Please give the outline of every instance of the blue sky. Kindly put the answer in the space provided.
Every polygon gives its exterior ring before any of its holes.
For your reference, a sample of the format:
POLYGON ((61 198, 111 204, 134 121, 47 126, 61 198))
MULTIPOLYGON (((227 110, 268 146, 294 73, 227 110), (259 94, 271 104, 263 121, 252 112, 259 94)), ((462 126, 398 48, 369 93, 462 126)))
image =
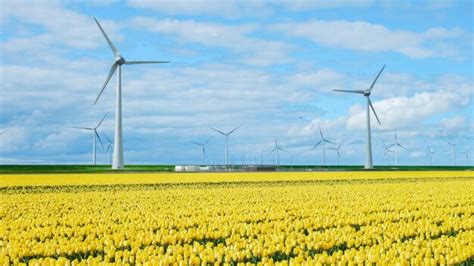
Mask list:
MULTIPOLYGON (((472 165, 473 150, 473 7, 472 1, 285 1, 222 1, 212 0, 130 1, 1 1, 0 68, 0 132, 0 164, 32 163, 41 164, 91 163, 92 135, 71 127, 75 126, 94 126, 107 111, 111 113, 99 130, 108 136, 113 137, 115 77, 96 106, 92 105, 107 75, 113 56, 93 20, 96 16, 124 57, 129 60, 171 60, 165 65, 127 66, 123 67, 123 117, 125 164, 199 163, 201 149, 189 142, 212 138, 207 148, 207 162, 224 163, 224 138, 211 130, 211 126, 224 131, 243 125, 230 139, 230 160, 235 163, 257 161, 263 156, 266 163, 273 162, 272 149, 274 137, 289 153, 281 154, 281 163, 321 164, 321 149, 310 150, 318 140, 320 124, 327 139, 345 144, 341 147, 342 164, 360 164, 364 163, 365 119, 364 99, 360 96, 334 93, 331 89, 366 89, 382 66, 388 64, 375 87, 371 97, 383 126, 372 123, 374 164, 385 164, 383 145, 393 143, 393 129, 397 129, 400 142, 408 149, 400 151, 400 164, 415 165, 430 163, 425 156, 428 144, 436 152, 432 163, 440 165, 453 164, 448 141, 457 143, 457 164, 468 164, 464 152, 469 151, 472 165)), ((106 152, 98 149, 98 163, 108 163, 106 152)), ((335 152, 328 151, 327 163, 336 164, 335 152)))

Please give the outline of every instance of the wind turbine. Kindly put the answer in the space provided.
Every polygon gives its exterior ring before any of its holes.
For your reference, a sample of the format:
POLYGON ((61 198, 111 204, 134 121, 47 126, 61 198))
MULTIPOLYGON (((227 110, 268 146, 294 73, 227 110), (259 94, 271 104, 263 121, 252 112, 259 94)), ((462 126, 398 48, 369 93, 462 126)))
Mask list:
POLYGON ((223 133, 225 132, 219 130, 212 127, 210 128, 217 132, 224 136, 225 136, 226 143, 225 148, 225 165, 228 166, 229 164, 229 160, 228 154, 229 156, 228 149, 228 137, 240 127, 241 127, 241 124, 230 131, 226 133, 223 133))
POLYGON ((448 142, 448 144, 452 147, 453 157, 453 166, 456 166, 456 144, 454 143, 448 142))
POLYGON ((432 167, 432 155, 436 154, 435 153, 428 144, 427 147, 427 152, 425 156, 425 158, 428 157, 430 158, 430 164, 432 167))
POLYGON ((390 153, 392 153, 395 151, 389 149, 393 146, 392 145, 388 146, 388 145, 384 143, 384 158, 386 155, 387 159, 387 166, 391 165, 390 164, 390 153))
POLYGON ((371 144, 371 139, 370 116, 370 110, 371 108, 376 118, 378 123, 381 124, 370 99, 370 96, 373 88, 380 75, 386 66, 384 65, 368 89, 364 90, 334 90, 332 91, 351 93, 361 94, 366 97, 367 104, 366 113, 367 138, 366 148, 366 152, 365 169, 372 169, 373 167, 372 153, 371 144))
POLYGON ((320 125, 318 125, 319 127, 320 137, 321 137, 320 141, 315 144, 312 149, 313 150, 317 148, 321 143, 322 145, 322 154, 323 166, 325 166, 325 143, 329 143, 334 144, 336 145, 337 144, 324 138, 323 133, 321 129, 320 125))
POLYGON ((396 163, 397 168, 398 166, 398 150, 399 150, 398 148, 400 147, 406 150, 406 148, 400 144, 398 140, 396 128, 395 131, 395 142, 391 145, 389 146, 391 147, 395 146, 396 163))
POLYGON ((274 138, 275 144, 274 149, 268 154, 271 154, 275 152, 276 152, 277 160, 277 165, 279 165, 280 164, 279 151, 289 152, 287 150, 281 147, 278 143, 276 138, 274 138))
POLYGON ((115 60, 111 67, 109 73, 101 90, 94 102, 94 106, 96 104, 106 87, 113 74, 117 71, 116 103, 115 135, 114 140, 114 147, 113 152, 114 152, 112 168, 115 169, 120 169, 124 168, 123 150, 122 129, 122 107, 121 84, 121 69, 122 65, 148 64, 161 63, 169 63, 169 61, 126 61, 108 37, 98 21, 95 17, 94 19, 107 42, 115 57, 115 60))
POLYGON ((106 152, 109 156, 110 163, 112 166, 112 147, 114 143, 115 142, 111 141, 103 132, 103 135, 106 139, 108 143, 107 146, 106 152))
POLYGON ((327 149, 334 150, 337 152, 337 164, 339 167, 340 163, 340 159, 341 159, 340 153, 340 149, 342 145, 345 142, 343 141, 336 147, 338 148, 330 147, 327 149))
POLYGON ((469 163, 469 150, 464 151, 466 152, 460 153, 465 156, 466 160, 466 166, 467 166, 471 165, 469 163))
POLYGON ((207 145, 209 141, 210 141, 212 137, 210 137, 206 142, 202 143, 192 141, 191 143, 202 147, 202 165, 206 164, 205 163, 205 145, 207 145))
POLYGON ((103 144, 98 133, 97 132, 98 127, 99 127, 106 117, 107 117, 108 113, 107 112, 104 116, 95 127, 91 128, 92 127, 73 127, 73 128, 86 130, 93 131, 93 165, 96 165, 96 139, 98 139, 102 147, 103 148, 104 148, 103 144))

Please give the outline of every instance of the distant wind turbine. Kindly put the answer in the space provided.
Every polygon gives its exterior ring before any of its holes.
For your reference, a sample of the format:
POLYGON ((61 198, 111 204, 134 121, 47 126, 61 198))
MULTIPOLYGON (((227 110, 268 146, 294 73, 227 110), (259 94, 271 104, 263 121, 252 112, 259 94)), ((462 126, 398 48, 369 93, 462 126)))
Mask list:
POLYGON ((466 166, 469 166, 470 165, 469 158, 469 150, 464 151, 466 152, 460 153, 465 156, 466 160, 466 166))
POLYGON ((387 166, 390 166, 390 153, 393 153, 394 151, 389 149, 391 148, 391 144, 389 147, 388 145, 384 143, 384 157, 387 157, 387 166))
POLYGON ((330 147, 327 149, 334 150, 337 152, 337 164, 339 167, 340 163, 341 156, 340 153, 340 149, 344 142, 343 140, 337 147, 330 147))
POLYGON ((94 102, 94 106, 96 104, 106 87, 109 81, 118 68, 117 75, 116 102, 116 110, 114 147, 113 152, 114 152, 112 168, 115 169, 120 169, 124 168, 123 150, 122 129, 122 107, 121 84, 121 69, 122 65, 148 64, 161 63, 169 63, 169 61, 126 61, 122 56, 118 50, 113 44, 101 26, 96 18, 94 18, 95 21, 107 42, 115 57, 115 60, 111 67, 110 71, 100 92, 94 102))
POLYGON ((98 139, 103 149, 104 149, 104 147, 99 135, 97 132, 97 130, 107 116, 108 114, 107 112, 104 116, 95 127, 91 128, 92 127, 73 127, 73 128, 86 130, 93 131, 93 165, 96 165, 96 139, 98 139))
POLYGON ((430 158, 430 163, 431 167, 433 165, 432 162, 432 157, 435 153, 428 144, 427 146, 427 152, 425 156, 425 158, 428 157, 430 158))
POLYGON ((323 133, 321 129, 320 125, 318 125, 319 127, 320 138, 321 138, 319 142, 318 142, 313 146, 312 150, 316 149, 321 143, 322 145, 322 158, 323 166, 327 165, 326 164, 325 157, 325 143, 337 144, 324 138, 323 133))
POLYGON ((275 152, 276 152, 277 160, 277 165, 280 165, 280 162, 279 151, 289 152, 287 150, 281 147, 278 143, 276 138, 274 138, 275 145, 273 150, 269 153, 271 154, 275 152))
POLYGON ((399 149, 398 148, 400 147, 406 150, 406 148, 399 143, 397 135, 397 131, 395 128, 395 136, 394 134, 395 142, 389 146, 391 147, 395 146, 396 165, 398 168, 398 153, 399 149))
POLYGON ((191 143, 202 147, 202 165, 206 164, 205 163, 205 153, 206 155, 205 149, 205 145, 207 145, 212 138, 211 136, 210 138, 209 138, 203 143, 201 143, 193 141, 191 143))
POLYGON ((370 99, 371 92, 375 84, 385 67, 385 65, 384 65, 368 89, 364 90, 332 90, 335 91, 341 92, 361 94, 366 97, 367 102, 366 115, 367 136, 366 151, 365 169, 372 169, 373 167, 372 152, 371 143, 371 139, 370 116, 370 110, 371 108, 376 118, 378 123, 380 124, 380 121, 377 115, 370 99))
POLYGON ((219 130, 212 127, 210 128, 213 130, 219 133, 224 136, 225 136, 226 145, 225 146, 225 165, 228 166, 229 164, 229 156, 228 143, 228 139, 230 135, 238 129, 238 128, 242 126, 240 125, 230 131, 226 133, 223 133, 225 132, 219 130))
POLYGON ((106 153, 109 155, 109 159, 111 166, 112 164, 112 150, 114 142, 112 141, 103 133, 103 135, 107 141, 108 142, 107 145, 106 153))
POLYGON ((448 144, 452 147, 453 161, 453 166, 456 166, 456 144, 454 143, 448 142, 448 144))

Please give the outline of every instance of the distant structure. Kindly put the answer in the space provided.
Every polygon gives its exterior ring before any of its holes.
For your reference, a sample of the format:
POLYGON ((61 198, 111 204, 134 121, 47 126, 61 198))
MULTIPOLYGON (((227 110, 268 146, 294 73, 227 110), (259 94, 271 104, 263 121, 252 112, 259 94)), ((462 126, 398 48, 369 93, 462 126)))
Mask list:
POLYGON ((112 150, 114 142, 109 139, 104 133, 103 135, 107 141, 108 143, 107 142, 107 147, 106 152, 109 157, 110 165, 112 165, 112 150))
POLYGON ((206 153, 205 151, 205 147, 209 142, 212 138, 211 136, 210 138, 209 138, 203 143, 201 143, 193 141, 190 143, 200 146, 202 149, 202 165, 206 164, 205 163, 205 157, 206 153))
POLYGON ((387 166, 390 166, 390 153, 394 153, 394 151, 390 149, 392 145, 388 146, 388 145, 384 143, 384 155, 382 156, 387 157, 387 166))
POLYGON ((430 166, 434 165, 432 163, 432 157, 435 153, 428 144, 427 147, 427 151, 425 157, 429 157, 430 161, 430 166))
POLYGON ((324 138, 323 133, 321 129, 320 125, 318 125, 319 127, 320 138, 322 138, 313 146, 312 150, 315 150, 321 143, 322 145, 322 161, 324 167, 326 165, 325 154, 325 143, 337 144, 324 138))
POLYGON ((372 169, 373 167, 372 152, 371 143, 371 139, 370 116, 370 110, 371 108, 376 118, 378 123, 380 124, 380 121, 377 115, 370 99, 371 92, 375 84, 385 67, 385 65, 384 65, 369 88, 365 90, 332 90, 335 91, 340 92, 360 94, 366 97, 367 104, 366 113, 367 138, 366 147, 366 152, 365 169, 372 169))
POLYGON ((96 140, 98 139, 103 149, 104 149, 103 144, 98 133, 97 134, 97 130, 107 116, 108 114, 107 112, 104 116, 98 123, 95 127, 73 127, 73 128, 91 131, 93 132, 93 165, 96 165, 96 140))
POLYGON ((225 165, 228 166, 229 164, 229 156, 228 143, 228 139, 230 135, 238 129, 238 128, 242 126, 240 125, 230 131, 226 133, 223 133, 225 132, 219 130, 212 127, 210 128, 213 130, 217 132, 225 137, 225 165))
POLYGON ((344 141, 343 141, 336 147, 330 147, 327 149, 334 150, 335 150, 337 154, 337 163, 338 167, 340 165, 340 161, 341 157, 340 152, 341 146, 343 145, 344 141))
POLYGON ((169 61, 126 61, 108 37, 105 32, 96 18, 94 18, 95 21, 107 42, 115 58, 105 82, 100 92, 94 102, 94 106, 96 104, 114 73, 118 68, 117 75, 116 102, 116 111, 115 130, 114 145, 113 154, 114 152, 113 160, 112 169, 120 169, 124 168, 123 150, 122 129, 122 107, 121 84, 121 69, 122 65, 148 64, 163 63, 169 63, 169 61))
POLYGON ((281 147, 278 143, 276 138, 274 136, 274 140, 275 144, 274 149, 269 153, 271 154, 275 152, 276 152, 276 157, 277 157, 276 159, 277 165, 280 165, 280 162, 279 151, 289 152, 287 150, 281 147))
POLYGON ((453 160, 452 158, 453 162, 453 166, 456 166, 456 144, 451 142, 448 142, 448 143, 452 148, 452 152, 453 160))
POLYGON ((399 163, 398 162, 399 155, 398 157, 399 150, 398 148, 400 147, 406 150, 406 148, 399 143, 397 135, 397 131, 395 128, 394 138, 395 142, 389 146, 391 147, 395 146, 395 153, 396 165, 398 168, 399 163))
POLYGON ((470 166, 470 162, 469 158, 470 160, 469 154, 469 150, 464 151, 466 152, 460 153, 465 156, 466 160, 466 166, 470 166))

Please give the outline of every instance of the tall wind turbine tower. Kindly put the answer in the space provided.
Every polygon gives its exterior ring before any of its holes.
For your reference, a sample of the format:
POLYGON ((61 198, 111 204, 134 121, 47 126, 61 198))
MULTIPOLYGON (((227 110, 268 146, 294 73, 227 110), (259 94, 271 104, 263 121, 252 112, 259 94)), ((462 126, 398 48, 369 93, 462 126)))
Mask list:
POLYGON ((169 63, 169 61, 126 61, 115 46, 113 44, 105 32, 96 18, 94 18, 95 21, 107 42, 115 58, 105 82, 100 92, 94 102, 94 106, 96 104, 114 73, 117 71, 116 103, 116 110, 114 147, 113 152, 113 160, 112 169, 120 169, 124 168, 123 150, 122 129, 122 107, 121 84, 121 69, 122 65, 148 64, 163 63, 169 63))
POLYGON ((456 166, 456 144, 454 143, 448 142, 448 144, 452 147, 453 159, 453 166, 456 166))
POLYGON ((399 143, 397 135, 397 131, 395 128, 395 132, 394 139, 395 137, 395 142, 391 145, 389 146, 391 147, 395 146, 395 151, 396 165, 398 168, 398 154, 399 150, 398 148, 400 147, 406 150, 406 148, 399 143))
POLYGON ((225 142, 226 140, 225 149, 225 165, 228 166, 229 164, 229 159, 228 140, 229 136, 238 129, 238 128, 242 126, 240 125, 230 131, 226 133, 215 128, 211 127, 211 129, 219 133, 224 136, 225 136, 225 142))
POLYGON ((367 133, 366 152, 365 169, 372 169, 373 167, 372 152, 371 143, 371 139, 370 116, 370 110, 371 108, 376 118, 378 123, 380 124, 380 121, 377 115, 370 99, 370 96, 373 88, 380 75, 386 66, 384 65, 368 89, 364 90, 334 90, 332 91, 351 93, 360 94, 366 97, 367 104, 366 111, 366 119, 367 133))
POLYGON ((205 146, 208 144, 212 137, 209 137, 211 138, 207 138, 209 139, 203 143, 201 143, 193 141, 190 143, 200 146, 202 149, 202 165, 206 164, 205 163, 205 157, 206 153, 205 150, 205 146))
POLYGON ((326 164, 325 157, 325 143, 337 144, 324 138, 323 133, 321 129, 320 125, 317 126, 319 126, 320 138, 321 138, 319 142, 318 142, 313 146, 312 150, 316 149, 321 143, 322 145, 322 158, 323 166, 327 165, 326 164))
POLYGON ((107 116, 108 114, 107 112, 104 116, 98 123, 95 127, 73 127, 73 128, 86 130, 94 132, 93 133, 93 165, 96 165, 96 139, 97 141, 97 138, 104 149, 103 144, 98 133, 97 134, 97 130, 107 116))

